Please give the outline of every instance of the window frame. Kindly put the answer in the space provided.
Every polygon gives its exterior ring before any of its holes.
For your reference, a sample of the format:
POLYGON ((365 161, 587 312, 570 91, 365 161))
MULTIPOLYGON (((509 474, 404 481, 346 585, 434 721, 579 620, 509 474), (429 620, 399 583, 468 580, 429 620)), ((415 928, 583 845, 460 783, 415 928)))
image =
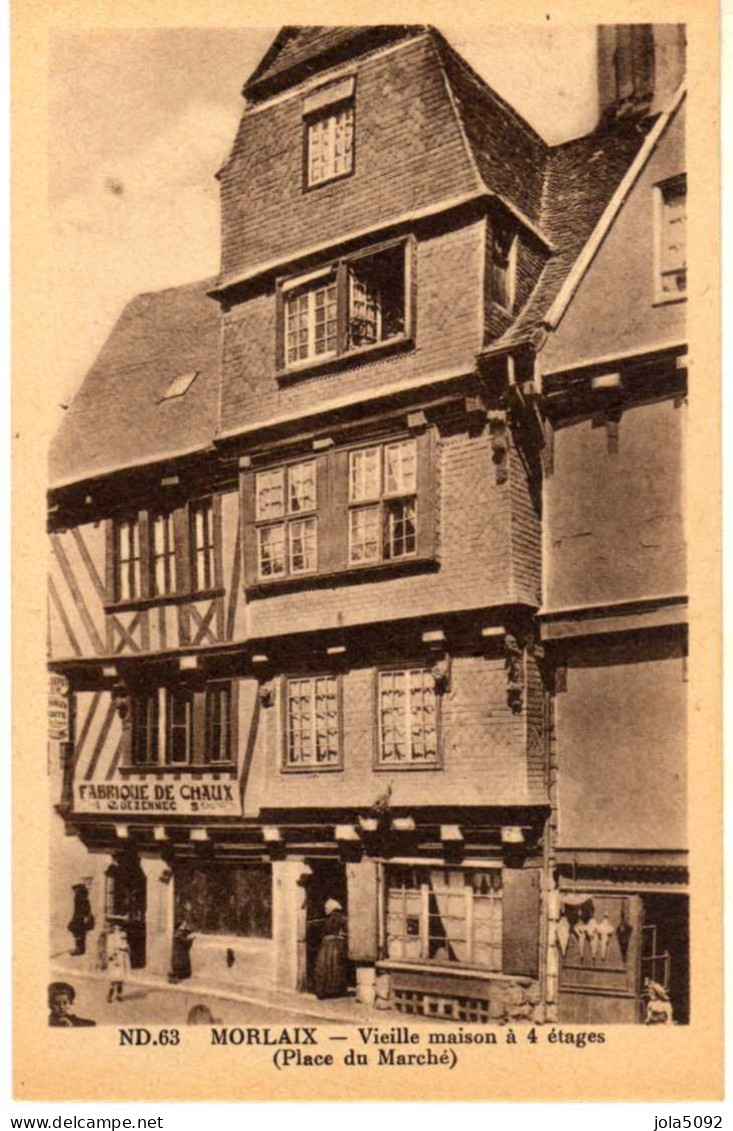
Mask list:
POLYGON ((491 284, 493 301, 500 310, 508 314, 514 314, 516 300, 516 277, 518 246, 518 233, 515 229, 494 222, 491 233, 492 237, 492 248, 491 257, 492 277, 491 284), (505 256, 506 260, 506 281, 505 286, 508 302, 504 303, 498 296, 495 273, 498 266, 496 255, 497 240, 500 235, 509 238, 509 248, 505 256))
POLYGON ((303 113, 302 158, 302 187, 304 192, 313 192, 326 185, 332 185, 354 176, 356 172, 356 153, 357 131, 355 94, 353 91, 333 101, 303 113), (310 129, 318 122, 335 117, 346 108, 351 110, 351 163, 348 169, 316 181, 311 181, 310 170, 310 129))
POLYGON ((142 533, 142 524, 140 512, 129 513, 112 518, 113 590, 113 600, 115 604, 126 604, 144 599, 143 589, 144 583, 142 533), (123 527, 128 529, 128 542, 132 541, 133 550, 130 551, 131 556, 123 560, 121 549, 121 538, 123 527), (137 592, 122 596, 122 579, 124 566, 128 574, 127 581, 128 590, 132 590, 131 580, 137 588, 137 592), (136 556, 133 552, 135 541, 137 549, 136 556))
MULTIPOLYGON (((276 281, 277 314, 276 319, 276 376, 281 380, 296 377, 303 371, 347 363, 350 359, 374 352, 408 347, 413 344, 416 321, 415 297, 417 262, 417 239, 411 233, 384 241, 330 261, 316 269, 280 277, 276 281), (350 345, 348 327, 352 301, 351 265, 363 259, 368 259, 392 252, 396 249, 402 249, 403 280, 403 332, 378 341, 356 346, 350 345), (287 295, 308 286, 315 290, 320 279, 329 277, 333 273, 336 289, 336 351, 288 362, 287 357, 287 295)), ((384 326, 380 312, 380 328, 384 326)))
POLYGON ((193 689, 185 685, 169 685, 164 687, 165 703, 165 726, 163 752, 163 763, 168 769, 173 770, 189 767, 195 763, 194 754, 195 698, 193 689), (173 701, 179 697, 184 701, 187 716, 185 724, 186 746, 186 760, 172 760, 173 732, 174 728, 181 729, 181 724, 173 721, 173 701))
POLYGON ((267 584, 280 581, 291 580, 318 575, 319 500, 318 495, 318 461, 314 455, 276 466, 254 470, 254 494, 255 516, 254 522, 256 543, 258 583, 267 584), (293 570, 293 528, 313 522, 314 526, 315 545, 313 566, 306 569, 293 570), (282 482, 282 514, 274 517, 268 516, 260 517, 260 477, 272 476, 280 473, 282 482), (262 574, 262 532, 282 528, 282 552, 283 570, 275 574, 262 574), (310 464, 313 469, 313 506, 306 509, 292 510, 293 499, 291 475, 295 468, 300 468, 310 464))
MULTIPOLYGON (((279 687, 281 700, 280 720, 281 728, 281 772, 287 774, 309 773, 314 774, 338 772, 344 769, 343 687, 342 673, 333 671, 315 671, 301 672, 293 671, 282 676, 279 687), (313 712, 315 716, 315 688, 316 680, 335 680, 336 686, 336 704, 338 736, 338 756, 335 762, 321 764, 314 762, 298 765, 290 764, 288 758, 290 743, 289 712, 289 687, 292 682, 310 681, 313 685, 313 712)), ((315 739, 315 728, 311 737, 315 739)), ((313 748, 315 752, 315 742, 313 748)))
POLYGON ((175 509, 161 509, 149 511, 150 597, 162 599, 178 595, 179 590, 178 551, 176 533, 175 509), (164 522, 164 548, 162 553, 158 553, 156 547, 156 529, 159 522, 164 522), (162 564, 166 587, 160 591, 157 582, 157 567, 159 560, 162 564))
POLYGON ((412 435, 363 444, 348 450, 347 521, 347 561, 349 570, 414 561, 418 559, 418 534, 419 512, 418 469, 419 453, 417 439, 412 435), (396 556, 385 556, 385 525, 391 506, 401 503, 408 505, 412 501, 413 505, 414 551, 396 556), (355 561, 352 557, 352 515, 368 510, 376 510, 378 518, 378 533, 379 557, 355 561), (388 490, 387 452, 391 448, 401 447, 410 443, 414 450, 414 482, 412 490, 388 490), (352 471, 354 457, 372 450, 379 451, 378 468, 378 487, 375 495, 367 495, 362 498, 352 498, 353 475, 352 471))
MULTIPOLYGON (((435 759, 431 761, 415 761, 411 758, 401 763, 396 761, 384 761, 382 749, 383 745, 381 722, 380 695, 381 687, 381 676, 388 674, 406 674, 412 671, 419 670, 425 673, 429 679, 433 679, 429 665, 426 661, 418 661, 414 663, 398 663, 379 666, 373 669, 373 715, 374 723, 373 770, 383 772, 403 772, 407 771, 430 772, 443 769, 442 698, 433 680, 433 690, 435 713, 435 742, 436 750, 435 759)), ((406 729, 408 724, 406 715, 406 729)))
POLYGON ((131 708, 130 767, 135 770, 160 767, 161 742, 160 737, 160 696, 158 687, 145 689, 141 688, 132 695, 131 708), (138 756, 141 744, 141 729, 144 729, 146 757, 142 760, 138 756), (154 758, 149 756, 153 746, 151 739, 151 733, 155 733, 154 758), (140 728, 140 719, 143 711, 145 715, 144 728, 140 728), (154 725, 151 726, 150 717, 151 713, 154 718, 154 725))
POLYGON ((203 763, 214 770, 222 768, 230 768, 233 764, 234 718, 235 698, 231 680, 213 680, 207 682, 204 689, 204 732, 203 763), (221 749, 221 731, 224 731, 224 742, 225 756, 217 758, 212 757, 214 745, 212 732, 214 728, 212 706, 214 694, 224 695, 226 706, 224 718, 225 722, 219 721, 220 736, 218 745, 221 749))
MULTIPOLYGON (((469 969, 492 974, 502 974, 504 967, 504 870, 500 862, 494 863, 487 861, 485 865, 465 867, 458 865, 427 865, 420 861, 389 861, 385 866, 384 884, 386 897, 384 903, 384 925, 387 954, 386 962, 417 966, 428 965, 448 971, 469 969), (464 942, 467 952, 466 961, 453 961, 430 957, 430 919, 429 900, 430 890, 429 877, 424 874, 436 871, 443 873, 456 872, 470 877, 470 882, 465 882, 463 887, 433 889, 454 899, 462 890, 465 894, 465 914, 462 918, 466 935, 464 942), (475 961, 476 933, 476 914, 474 877, 485 873, 499 876, 499 885, 491 884, 492 894, 478 897, 490 899, 492 905, 498 904, 498 926, 492 919, 492 932, 498 936, 498 944, 493 940, 488 944, 494 952, 498 949, 498 964, 488 966, 475 961), (420 908, 417 916, 407 914, 405 898, 403 902, 402 916, 405 933, 401 935, 390 935, 390 901, 393 890, 410 891, 419 894, 420 908), (395 938, 404 942, 410 937, 418 938, 421 952, 419 957, 389 956, 390 939, 395 938), (394 889, 390 872, 411 869, 418 880, 418 887, 394 889), (410 936, 406 932, 407 918, 418 918, 418 934, 410 936), (468 892, 472 897, 469 901, 468 892)), ((441 914, 441 920, 458 916, 441 914)))
POLYGON ((686 301, 688 296, 687 225, 687 172, 681 172, 655 183, 653 187, 653 288, 654 292, 652 305, 664 305, 686 301), (666 217, 665 212, 666 203, 665 192, 680 187, 684 188, 685 210, 685 290, 676 292, 665 292, 662 287, 663 272, 662 267, 663 256, 662 251, 662 242, 664 237, 666 217))

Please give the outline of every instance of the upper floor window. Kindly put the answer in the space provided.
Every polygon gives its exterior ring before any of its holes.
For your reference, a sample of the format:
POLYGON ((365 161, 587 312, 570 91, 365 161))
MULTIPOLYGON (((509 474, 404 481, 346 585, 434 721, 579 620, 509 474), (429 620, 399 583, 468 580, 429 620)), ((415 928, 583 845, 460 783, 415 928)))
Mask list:
POLYGON ((231 686, 229 682, 211 683, 206 689, 205 698, 206 732, 205 755, 206 761, 211 763, 231 762, 231 686))
POLYGON ((410 768, 437 765, 439 761, 437 715, 437 700, 433 676, 426 668, 416 667, 399 670, 386 670, 378 673, 377 701, 378 721, 378 763, 384 766, 401 766, 410 768))
POLYGON ((164 686, 136 691, 131 700, 131 739, 130 760, 132 766, 185 766, 195 764, 223 765, 233 761, 233 721, 236 684, 229 681, 213 681, 198 691, 184 685, 164 686))
POLYGON ((168 688, 166 699, 166 719, 165 758, 166 764, 173 765, 189 764, 192 760, 193 734, 193 692, 186 687, 168 688))
POLYGON ((352 172, 354 163, 354 109, 353 102, 347 102, 336 106, 330 106, 306 119, 306 141, 307 183, 309 187, 344 176, 352 172))
POLYGON ((412 320, 407 297, 412 274, 410 242, 403 240, 353 256, 310 273, 281 281, 278 287, 282 302, 278 332, 280 341, 278 363, 279 368, 296 368, 408 336, 412 320))
POLYGON ((349 478, 349 560, 351 564, 398 560, 414 556, 417 551, 417 444, 413 438, 392 443, 355 450, 350 453, 349 478))
POLYGON ((262 579, 313 572, 317 565, 317 519, 314 513, 317 505, 316 461, 310 460, 287 467, 258 472, 256 479, 256 506, 258 553, 258 573, 262 579))
POLYGON ((493 298, 495 302, 509 312, 513 312, 515 301, 515 291, 517 238, 516 233, 510 229, 498 224, 494 224, 492 232, 492 253, 491 262, 493 286, 493 298))
POLYGON ((337 341, 337 291, 335 273, 330 270, 317 281, 296 288, 288 293, 285 300, 286 334, 286 359, 288 365, 314 358, 331 356, 336 353, 337 341))
POLYGON ((339 767, 340 758, 339 689, 336 675, 310 678, 294 678, 286 681, 285 728, 285 769, 318 769, 339 767))
POLYGON ((655 187, 656 201, 656 301, 669 301, 685 297, 687 282, 686 246, 686 175, 680 175, 663 182, 655 187))
POLYGON ((141 572, 140 527, 138 516, 116 520, 114 526, 114 592, 116 601, 131 600, 141 596, 141 572))
POLYGON ((153 594, 157 596, 169 595, 176 592, 176 558, 174 516, 172 512, 155 515, 152 520, 151 567, 153 594))
POLYGON ((133 765, 143 765, 156 764, 158 760, 159 738, 159 697, 157 689, 146 692, 141 692, 132 699, 132 745, 131 750, 133 765))
POLYGON ((208 590, 215 586, 215 547, 213 513, 213 502, 211 497, 194 502, 191 507, 192 586, 195 591, 208 590))

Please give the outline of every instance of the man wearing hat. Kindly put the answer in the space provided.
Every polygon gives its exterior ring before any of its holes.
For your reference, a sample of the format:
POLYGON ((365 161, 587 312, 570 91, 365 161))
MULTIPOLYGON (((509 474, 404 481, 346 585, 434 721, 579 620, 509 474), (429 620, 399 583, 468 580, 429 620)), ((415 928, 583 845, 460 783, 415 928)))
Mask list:
POLYGON ((91 907, 87 886, 83 883, 77 883, 71 887, 74 894, 74 908, 72 917, 67 926, 74 939, 75 949, 70 953, 74 956, 84 955, 86 950, 86 936, 88 932, 94 929, 95 922, 91 907))
POLYGON ((97 1025, 95 1021, 78 1017, 70 1011, 75 998, 75 988, 66 982, 53 982, 48 985, 49 1027, 88 1027, 97 1025))

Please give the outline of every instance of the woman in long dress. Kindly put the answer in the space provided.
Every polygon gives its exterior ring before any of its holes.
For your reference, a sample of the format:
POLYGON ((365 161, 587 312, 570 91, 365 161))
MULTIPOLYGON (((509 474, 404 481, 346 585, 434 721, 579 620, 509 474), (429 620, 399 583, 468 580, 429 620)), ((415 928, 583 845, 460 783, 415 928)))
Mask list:
POLYGON ((129 945, 122 919, 112 919, 107 933, 106 946, 106 962, 109 981, 108 1002, 112 1002, 116 997, 118 1001, 122 1000, 122 994, 124 983, 128 978, 130 970, 130 958, 129 945))
POLYGON ((171 968, 168 978, 168 982, 173 983, 190 978, 192 972, 190 952, 194 940, 194 936, 189 927, 185 916, 179 923, 174 932, 172 946, 171 968))
POLYGON ((347 929, 347 920, 339 901, 330 898, 325 905, 325 915, 322 939, 317 957, 315 971, 315 992, 319 999, 342 996, 346 994, 348 986, 347 929))

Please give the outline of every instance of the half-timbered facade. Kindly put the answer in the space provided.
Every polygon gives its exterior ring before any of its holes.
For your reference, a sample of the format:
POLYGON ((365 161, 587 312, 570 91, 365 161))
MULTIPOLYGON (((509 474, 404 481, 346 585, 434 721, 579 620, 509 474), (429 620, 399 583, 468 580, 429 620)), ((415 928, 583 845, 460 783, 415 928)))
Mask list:
MULTIPOLYGON (((551 148, 429 27, 283 29, 244 89, 246 105, 232 151, 221 170, 222 266, 218 278, 130 302, 63 422, 52 451, 50 507, 49 652, 51 671, 66 680, 70 719, 56 741, 63 770, 55 803, 68 831, 84 845, 98 910, 129 915, 133 965, 166 972, 174 926, 184 915, 196 934, 194 973, 229 985, 248 980, 310 990, 324 902, 336 897, 348 912, 350 959, 364 999, 375 970, 377 1005, 465 1020, 541 1017, 557 1009, 556 908, 572 843, 561 830, 563 713, 556 714, 559 672, 572 662, 555 644, 562 605, 618 599, 618 576, 601 596, 560 595, 571 574, 556 553, 558 513, 577 492, 585 449, 561 464, 566 417, 575 423, 573 311, 593 282, 572 277, 633 170, 662 135, 648 84, 586 138, 551 148), (549 345, 552 314, 571 284, 578 294, 549 345)), ((680 268, 668 241, 659 244, 658 287, 666 295, 680 268)), ((677 182, 663 180, 659 216, 678 206, 677 182)), ((609 438, 617 400, 602 401, 609 438)), ((586 319, 578 340, 592 352, 586 319)))

